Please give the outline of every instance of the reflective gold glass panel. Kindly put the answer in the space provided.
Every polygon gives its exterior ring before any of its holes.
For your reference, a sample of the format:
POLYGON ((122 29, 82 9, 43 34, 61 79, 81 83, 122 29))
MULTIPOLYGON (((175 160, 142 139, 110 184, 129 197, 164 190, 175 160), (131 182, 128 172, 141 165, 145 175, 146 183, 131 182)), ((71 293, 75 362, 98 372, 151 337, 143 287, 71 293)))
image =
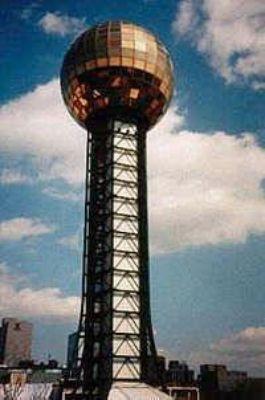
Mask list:
POLYGON ((77 39, 66 55, 61 75, 61 83, 64 99, 72 115, 83 125, 85 120, 94 114, 98 109, 102 110, 113 105, 118 105, 135 109, 139 115, 145 115, 151 126, 163 114, 172 95, 173 85, 173 78, 172 65, 167 51, 161 43, 148 31, 138 26, 126 22, 112 21, 97 26, 88 30, 77 39))

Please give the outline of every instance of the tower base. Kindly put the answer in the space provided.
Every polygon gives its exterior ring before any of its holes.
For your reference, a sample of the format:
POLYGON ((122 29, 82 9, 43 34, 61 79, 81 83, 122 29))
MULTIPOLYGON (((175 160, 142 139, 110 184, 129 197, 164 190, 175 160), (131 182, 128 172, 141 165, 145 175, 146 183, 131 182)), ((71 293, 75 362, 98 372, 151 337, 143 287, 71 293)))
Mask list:
MULTIPOLYGON (((172 397, 151 386, 144 383, 138 382, 128 382, 117 382, 113 383, 109 392, 107 396, 107 400, 172 400, 172 397)), ((70 386, 64 388, 63 392, 62 399, 67 400, 83 400, 87 398, 82 393, 81 387, 77 388, 69 387, 70 386)))
POLYGON ((112 386, 108 396, 108 400, 172 400, 172 397, 171 397, 155 388, 148 385, 144 383, 120 382, 115 382, 112 386))

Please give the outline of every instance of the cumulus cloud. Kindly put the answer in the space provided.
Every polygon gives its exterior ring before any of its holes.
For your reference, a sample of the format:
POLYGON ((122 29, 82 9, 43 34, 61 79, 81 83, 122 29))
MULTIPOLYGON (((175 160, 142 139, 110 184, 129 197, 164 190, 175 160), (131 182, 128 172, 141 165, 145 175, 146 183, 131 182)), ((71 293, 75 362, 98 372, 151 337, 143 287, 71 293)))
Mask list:
POLYGON ((4 105, 0 109, 1 126, 0 129, 0 151, 16 159, 17 154, 26 156, 29 160, 31 158, 34 165, 34 169, 38 171, 38 180, 48 180, 61 178, 72 184, 79 184, 83 179, 83 168, 85 157, 85 133, 71 118, 68 114, 61 98, 60 89, 58 80, 53 80, 46 84, 38 86, 35 90, 4 105))
POLYGON ((173 29, 178 33, 181 35, 185 35, 189 32, 191 32, 195 28, 198 21, 198 18, 196 14, 195 3, 191 0, 185 0, 187 1, 182 1, 179 5, 178 15, 177 13, 176 19, 173 23, 173 29))
POLYGON ((15 218, 9 220, 1 221, 0 224, 0 241, 15 241, 23 239, 50 233, 54 231, 55 228, 51 226, 48 226, 42 222, 37 218, 28 218, 21 217, 15 218))
POLYGON ((248 82, 255 90, 261 90, 264 86, 264 82, 261 81, 265 74, 265 48, 264 44, 265 36, 265 6, 263 0, 241 0, 237 1, 231 0, 226 1, 206 0, 199 2, 195 0, 182 0, 179 5, 175 20, 173 23, 173 30, 179 38, 184 36, 194 44, 201 53, 207 56, 212 66, 216 70, 229 82, 248 82))
POLYGON ((252 83, 253 90, 254 89, 258 91, 262 91, 265 90, 265 82, 262 82, 256 81, 252 83))
POLYGON ((32 181, 32 179, 28 176, 24 174, 20 171, 7 169, 5 169, 1 172, 0 177, 0 184, 5 185, 27 184, 31 183, 32 181))
POLYGON ((59 190, 53 187, 47 187, 42 190, 42 193, 51 197, 58 200, 64 200, 74 202, 80 201, 80 198, 81 196, 72 190, 66 191, 59 190))
POLYGON ((171 126, 164 120, 164 129, 158 128, 150 133, 148 161, 149 171, 149 202, 151 243, 154 252, 166 252, 192 245, 216 244, 226 242, 236 243, 245 241, 250 234, 261 234, 265 232, 265 198, 262 183, 265 178, 265 152, 263 148, 259 147, 252 135, 246 133, 240 137, 232 136, 220 131, 211 135, 180 130, 176 136, 170 133, 171 126))
MULTIPOLYGON (((234 136, 224 132, 214 132, 208 134, 183 130, 183 116, 172 106, 161 122, 148 135, 148 174, 151 245, 154 252, 163 252, 174 251, 189 246, 211 245, 227 242, 235 243, 243 242, 252 234, 263 234, 265 230, 265 199, 262 187, 265 177, 265 150, 257 143, 252 133, 244 133, 240 136, 234 136)), ((85 161, 85 132, 71 118, 67 113, 61 99, 58 81, 54 80, 9 103, 0 108, 0 151, 9 154, 11 159, 21 154, 30 159, 41 180, 62 179, 75 188, 83 182, 85 161)), ((45 193, 58 198, 66 194, 57 190, 55 186, 44 189, 45 193)))
POLYGON ((231 368, 236 368, 242 370, 247 370, 254 375, 260 375, 265 367, 265 329, 264 325, 259 327, 248 327, 238 332, 236 332, 210 345, 209 348, 204 351, 195 352, 190 355, 189 361, 194 365, 206 363, 222 363, 227 365, 231 368))
POLYGON ((50 34, 63 36, 70 35, 76 35, 86 29, 85 18, 80 19, 66 15, 64 15, 58 12, 53 13, 51 12, 46 12, 46 14, 39 20, 38 24, 43 30, 46 34, 50 34))
POLYGON ((4 263, 0 263, 0 311, 1 315, 8 315, 21 318, 29 318, 33 317, 42 318, 43 322, 53 319, 65 321, 70 320, 74 320, 79 310, 79 298, 76 296, 65 296, 59 288, 51 287, 46 287, 39 289, 34 289, 27 280, 16 275, 10 274, 8 266, 4 263))
POLYGON ((76 234, 60 238, 58 241, 59 244, 66 247, 70 248, 72 250, 78 250, 80 249, 79 236, 77 232, 76 234))

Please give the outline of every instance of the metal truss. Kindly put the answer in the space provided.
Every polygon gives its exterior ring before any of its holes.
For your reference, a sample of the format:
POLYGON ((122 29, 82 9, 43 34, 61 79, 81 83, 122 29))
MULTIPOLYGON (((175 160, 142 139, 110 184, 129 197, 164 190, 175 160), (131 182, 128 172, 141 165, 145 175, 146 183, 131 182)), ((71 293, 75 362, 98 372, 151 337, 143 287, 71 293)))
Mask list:
POLYGON ((156 372, 156 352, 152 332, 149 297, 147 200, 146 189, 146 169, 145 132, 139 132, 135 125, 112 120, 107 123, 100 121, 88 135, 87 150, 87 171, 86 182, 82 298, 78 337, 73 373, 80 381, 82 389, 81 399, 105 400, 113 382, 120 381, 155 383, 157 379, 156 372))

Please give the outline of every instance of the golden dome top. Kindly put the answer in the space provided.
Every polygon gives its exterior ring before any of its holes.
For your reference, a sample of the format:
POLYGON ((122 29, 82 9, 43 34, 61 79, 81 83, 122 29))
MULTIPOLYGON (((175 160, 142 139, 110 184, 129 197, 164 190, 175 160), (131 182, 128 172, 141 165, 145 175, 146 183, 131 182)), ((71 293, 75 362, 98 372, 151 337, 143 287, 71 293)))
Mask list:
POLYGON ((164 114, 172 96, 173 88, 173 67, 167 50, 153 34, 141 27, 128 22, 116 21, 110 21, 96 26, 84 32, 73 44, 65 57, 61 73, 61 79, 62 93, 67 107, 72 116, 84 127, 89 126, 89 121, 98 115, 109 114, 115 117, 124 114, 140 123, 145 125, 146 129, 155 124, 159 117, 164 114))

